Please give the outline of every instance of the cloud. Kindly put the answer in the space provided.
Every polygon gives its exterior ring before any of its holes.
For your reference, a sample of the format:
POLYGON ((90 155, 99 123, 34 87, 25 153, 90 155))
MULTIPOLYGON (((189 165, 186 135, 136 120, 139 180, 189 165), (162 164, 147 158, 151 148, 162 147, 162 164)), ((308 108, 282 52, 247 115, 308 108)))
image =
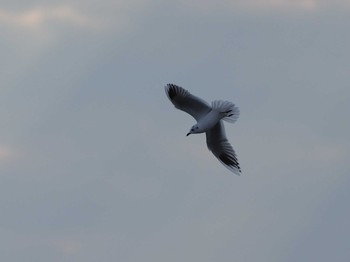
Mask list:
POLYGON ((252 1, 240 1, 241 5, 245 5, 246 7, 251 8, 262 10, 275 9, 293 9, 308 10, 312 10, 316 8, 317 6, 317 0, 292 0, 294 1, 288 0, 268 0, 264 1, 254 0, 252 1))
POLYGON ((52 246, 56 249, 63 253, 65 255, 72 255, 80 251, 82 247, 82 245, 80 241, 68 239, 63 239, 65 240, 57 240, 52 242, 52 246))
POLYGON ((343 0, 334 1, 316 0, 248 0, 226 1, 215 2, 207 0, 205 1, 193 0, 191 1, 183 1, 183 4, 192 7, 202 10, 210 11, 213 8, 230 8, 236 10, 258 12, 285 11, 314 11, 322 9, 331 8, 349 8, 350 6, 349 1, 343 0))
POLYGON ((14 150, 8 147, 4 146, 0 146, 0 161, 5 160, 11 159, 15 155, 14 150))
POLYGON ((83 27, 96 27, 99 23, 94 19, 82 14, 70 6, 64 5, 65 6, 47 7, 38 7, 22 11, 15 12, 8 10, 0 9, 0 23, 9 25, 29 28, 33 28, 42 26, 50 22, 54 22, 65 23, 72 25, 83 27))

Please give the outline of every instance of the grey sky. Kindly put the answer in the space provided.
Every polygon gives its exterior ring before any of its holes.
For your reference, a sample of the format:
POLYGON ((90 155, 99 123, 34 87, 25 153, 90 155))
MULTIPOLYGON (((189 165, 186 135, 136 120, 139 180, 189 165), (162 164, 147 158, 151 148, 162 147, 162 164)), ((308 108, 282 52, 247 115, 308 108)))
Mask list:
POLYGON ((4 261, 171 261, 259 261, 263 262, 322 261, 348 262, 350 258, 349 164, 350 144, 349 104, 350 40, 350 5, 348 1, 287 0, 215 1, 174 1, 170 2, 141 0, 127 1, 32 1, 2 1, 0 8, 0 68, 1 80, 0 113, 1 123, 0 146, 0 258, 4 261), (226 132, 238 155, 243 175, 235 177, 219 163, 207 149, 204 135, 185 136, 194 121, 191 117, 175 109, 167 99, 163 86, 169 82, 180 85, 206 100, 227 99, 240 107, 241 116, 234 125, 226 124, 226 132))

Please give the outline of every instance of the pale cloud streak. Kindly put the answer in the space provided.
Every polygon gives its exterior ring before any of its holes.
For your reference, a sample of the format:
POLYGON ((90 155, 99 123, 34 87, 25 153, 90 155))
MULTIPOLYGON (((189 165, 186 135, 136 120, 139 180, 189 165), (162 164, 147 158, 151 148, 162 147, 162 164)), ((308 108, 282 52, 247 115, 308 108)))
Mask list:
POLYGON ((15 155, 14 150, 8 147, 4 146, 0 146, 0 159, 1 161, 6 160, 12 159, 14 156, 15 155))
POLYGON ((264 1, 255 0, 251 1, 240 1, 240 4, 243 6, 260 10, 277 9, 283 9, 288 10, 292 9, 307 10, 313 10, 318 7, 317 6, 317 0, 292 0, 294 1, 286 0, 268 0, 264 1))
POLYGON ((333 8, 350 8, 350 4, 349 1, 343 0, 335 1, 313 0, 247 0, 227 1, 223 1, 215 2, 207 0, 203 1, 197 0, 193 0, 191 1, 182 1, 182 4, 191 7, 204 11, 210 12, 210 10, 215 9, 224 9, 229 8, 233 10, 245 11, 250 12, 269 12, 282 11, 286 12, 305 11, 316 11, 324 9, 333 8))
POLYGON ((48 23, 51 22, 67 23, 68 24, 83 27, 96 27, 100 24, 97 20, 81 13, 72 7, 67 5, 51 7, 40 7, 32 8, 27 10, 15 12, 10 10, 0 9, 0 23, 3 24, 28 28, 34 28, 43 26, 48 23))
POLYGON ((68 239, 64 239, 62 240, 58 240, 52 241, 52 247, 56 249, 65 255, 73 255, 81 250, 82 246, 82 243, 79 241, 68 239))

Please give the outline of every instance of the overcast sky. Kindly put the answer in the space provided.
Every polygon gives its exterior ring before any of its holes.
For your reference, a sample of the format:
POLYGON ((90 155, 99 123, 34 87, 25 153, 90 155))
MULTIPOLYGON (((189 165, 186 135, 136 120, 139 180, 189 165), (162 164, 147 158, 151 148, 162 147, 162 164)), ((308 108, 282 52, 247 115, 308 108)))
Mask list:
POLYGON ((131 262, 223 261, 262 262, 350 262, 350 169, 349 165, 350 143, 349 101, 350 97, 350 3, 346 0, 234 0, 228 1, 190 0, 169 1, 151 0, 62 0, 2 0, 0 6, 0 120, 0 260, 11 262, 31 261, 70 262, 120 261, 131 262), (243 172, 242 177, 231 174, 207 149, 204 135, 185 136, 194 121, 189 115, 175 109, 165 95, 164 86, 167 82, 177 84, 208 101, 223 99, 231 101, 241 108, 241 116, 235 124, 226 123, 226 133, 235 149, 243 172))

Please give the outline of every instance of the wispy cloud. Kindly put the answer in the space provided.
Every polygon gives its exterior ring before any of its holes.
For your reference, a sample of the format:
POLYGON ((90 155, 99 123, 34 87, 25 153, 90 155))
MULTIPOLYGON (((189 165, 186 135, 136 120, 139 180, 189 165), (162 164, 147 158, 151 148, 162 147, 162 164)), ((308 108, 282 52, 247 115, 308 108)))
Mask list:
POLYGON ((294 1, 288 0, 270 0, 262 1, 258 0, 254 0, 252 1, 240 1, 241 5, 248 8, 252 8, 261 10, 274 9, 293 9, 308 10, 312 10, 316 8, 318 4, 316 0, 292 0, 294 1))
POLYGON ((65 255, 72 255, 80 251, 82 247, 82 245, 80 241, 73 240, 69 239, 62 239, 64 240, 60 240, 52 241, 52 246, 56 249, 61 252, 65 255))
POLYGON ((0 161, 7 160, 8 160, 14 157, 15 153, 13 149, 9 148, 10 147, 2 146, 0 144, 0 161))
POLYGON ((207 0, 203 1, 197 0, 190 1, 183 1, 183 4, 200 9, 205 10, 209 10, 213 8, 231 8, 235 10, 241 10, 257 12, 284 11, 314 11, 326 8, 350 8, 350 2, 346 0, 329 1, 323 0, 247 0, 227 1, 223 1, 215 2, 207 0))
POLYGON ((42 26, 50 22, 56 22, 69 24, 84 27, 96 27, 99 23, 94 19, 81 13, 75 9, 67 5, 62 6, 50 7, 38 7, 22 11, 15 12, 10 10, 0 9, 0 23, 14 26, 27 27, 37 27, 42 26))

